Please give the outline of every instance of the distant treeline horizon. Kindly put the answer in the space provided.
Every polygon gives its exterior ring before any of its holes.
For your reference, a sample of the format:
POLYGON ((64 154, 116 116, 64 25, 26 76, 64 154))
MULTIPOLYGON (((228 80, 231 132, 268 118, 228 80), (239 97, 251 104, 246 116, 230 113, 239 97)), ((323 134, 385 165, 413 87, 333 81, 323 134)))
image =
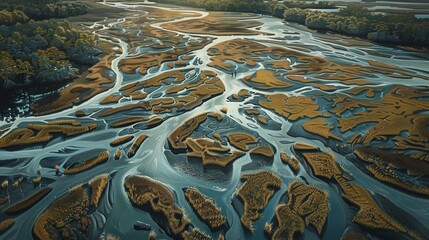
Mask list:
POLYGON ((157 0, 157 2, 162 3, 203 8, 209 11, 218 11, 245 12, 269 15, 283 19, 287 21, 299 23, 304 25, 311 29, 323 31, 331 31, 337 33, 366 38, 372 41, 382 43, 428 47, 429 45, 429 19, 417 19, 413 14, 407 13, 383 13, 376 14, 362 7, 354 6, 349 6, 345 8, 341 8, 338 12, 323 12, 311 9, 325 9, 336 8, 335 4, 328 2, 323 2, 289 1, 281 3, 276 1, 249 0, 162 0, 157 0))

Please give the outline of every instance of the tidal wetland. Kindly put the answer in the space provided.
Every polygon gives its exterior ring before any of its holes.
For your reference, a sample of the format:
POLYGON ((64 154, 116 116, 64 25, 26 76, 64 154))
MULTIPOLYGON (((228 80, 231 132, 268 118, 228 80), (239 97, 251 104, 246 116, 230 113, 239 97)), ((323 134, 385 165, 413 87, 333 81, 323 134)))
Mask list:
POLYGON ((84 28, 93 32, 110 52, 80 78, 59 89, 56 93, 31 105, 31 115, 17 117, 14 121, 0 123, 0 239, 11 239, 186 239, 425 239, 429 236, 429 61, 428 53, 377 44, 363 39, 315 32, 272 17, 246 13, 217 12, 141 2, 106 2, 101 4, 120 10, 99 21, 82 23, 84 28))

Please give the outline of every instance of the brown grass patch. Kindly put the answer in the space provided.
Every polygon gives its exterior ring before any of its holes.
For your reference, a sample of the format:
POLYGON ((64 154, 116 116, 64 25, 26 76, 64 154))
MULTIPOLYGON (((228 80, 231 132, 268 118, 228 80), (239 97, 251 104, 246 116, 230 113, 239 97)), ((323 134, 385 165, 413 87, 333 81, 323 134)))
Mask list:
POLYGON ((64 170, 64 174, 70 175, 75 174, 77 174, 90 169, 100 164, 104 163, 108 160, 109 156, 109 152, 107 150, 101 153, 97 156, 83 161, 82 163, 76 164, 64 170))
POLYGON ((9 218, 5 220, 4 219, 1 223, 0 221, 0 235, 1 235, 11 228, 15 223, 15 219, 13 218, 9 218))
POLYGON ((242 80, 244 83, 251 87, 262 90, 267 90, 282 89, 290 87, 292 85, 283 80, 279 79, 279 75, 274 72, 270 70, 264 69, 261 70, 257 70, 255 74, 244 77, 242 80))
POLYGON ((339 184, 343 192, 342 196, 347 200, 353 204, 359 207, 359 211, 354 218, 353 221, 368 228, 373 229, 386 230, 396 232, 403 233, 410 236, 414 239, 423 239, 420 235, 406 228, 390 217, 384 212, 380 209, 369 193, 362 187, 354 183, 342 182, 339 181, 339 184))
POLYGON ((215 230, 220 228, 225 225, 226 221, 226 217, 222 215, 221 209, 217 206, 214 200, 203 194, 195 188, 187 188, 183 191, 185 192, 185 196, 188 201, 193 209, 204 222, 209 226, 211 230, 215 230))
POLYGON ((302 154, 309 164, 313 171, 316 176, 321 177, 328 179, 333 179, 336 175, 340 175, 341 171, 336 164, 335 159, 332 154, 316 151, 318 152, 302 152, 302 154))
POLYGON ((319 150, 319 148, 310 144, 305 143, 301 142, 298 142, 293 145, 293 149, 297 151, 310 150, 319 150))
POLYGON ((427 152, 429 145, 429 129, 428 131, 429 116, 420 112, 429 111, 429 105, 425 99, 429 97, 429 95, 424 88, 414 88, 403 86, 394 86, 384 94, 384 98, 376 100, 369 99, 365 100, 358 98, 353 98, 343 95, 338 95, 332 101, 335 108, 330 111, 340 117, 345 111, 363 107, 368 111, 360 111, 356 113, 351 117, 343 117, 338 119, 339 130, 343 133, 353 129, 362 124, 371 123, 377 124, 370 128, 363 136, 359 133, 352 138, 352 144, 357 144, 361 143, 365 146, 369 146, 373 140, 392 138, 396 145, 395 148, 399 150, 413 150, 427 152), (408 137, 402 137, 401 132, 407 132, 408 137))
POLYGON ((78 117, 82 117, 86 116, 86 113, 82 110, 78 110, 75 112, 75 116, 78 117))
POLYGON ((288 205, 284 204, 281 204, 276 207, 276 218, 280 226, 275 230, 273 234, 272 239, 281 239, 292 240, 296 234, 303 234, 305 229, 305 224, 301 217, 296 213, 290 209, 288 205))
POLYGON ((76 237, 73 231, 65 231, 70 228, 70 224, 75 223, 78 230, 84 233, 88 231, 91 223, 89 220, 90 208, 98 206, 98 201, 94 201, 100 198, 99 194, 105 189, 106 185, 97 179, 104 179, 104 177, 95 177, 91 182, 91 191, 89 191, 89 185, 78 185, 73 188, 65 195, 55 200, 36 220, 34 224, 33 231, 34 237, 37 239, 49 240, 50 239, 57 239, 61 236, 76 237), (63 235, 67 232, 66 236, 63 235), (93 194, 97 196, 92 196, 93 194))
POLYGON ((184 231, 181 236, 184 240, 212 240, 212 238, 208 235, 199 229, 197 228, 193 228, 192 231, 187 231, 189 230, 184 231))
POLYGON ((252 135, 244 132, 239 132, 241 133, 231 133, 227 135, 227 138, 230 144, 236 148, 237 148, 243 151, 248 151, 249 149, 248 145, 250 144, 257 143, 257 139, 252 135))
POLYGON ((132 125, 136 123, 143 122, 148 120, 148 118, 142 117, 131 117, 133 118, 122 119, 111 124, 111 126, 115 128, 120 127, 122 127, 132 125))
POLYGON ((71 136, 84 133, 89 132, 97 127, 97 124, 91 124, 84 126, 51 125, 47 124, 46 125, 36 124, 30 124, 25 128, 21 128, 17 129, 6 135, 0 138, 0 148, 5 148, 17 146, 36 144, 43 143, 50 141, 54 136, 51 134, 62 134, 66 136, 71 136))
POLYGON ((163 118, 156 115, 154 116, 153 116, 148 120, 146 124, 147 124, 148 127, 154 127, 160 125, 164 120, 163 118))
POLYGON ((131 141, 134 137, 133 135, 127 135, 114 139, 111 143, 110 141, 110 146, 115 147, 121 145, 122 145, 131 141))
POLYGON ((415 158, 399 154, 400 153, 389 153, 381 150, 364 147, 359 147, 354 150, 355 155, 362 161, 364 162, 365 166, 372 176, 381 181, 397 187, 402 190, 420 195, 429 196, 429 187, 415 184, 402 179, 396 172, 397 169, 403 169, 407 170, 407 173, 413 175, 421 175, 429 176, 429 163, 415 158))
POLYGON ((272 158, 274 155, 275 154, 273 149, 271 147, 265 146, 257 146, 250 151, 251 154, 255 154, 270 158, 272 158))
POLYGON ((319 106, 310 97, 304 96, 289 96, 282 94, 274 94, 272 95, 265 95, 266 101, 261 100, 257 101, 260 106, 274 111, 278 114, 291 121, 294 121, 304 117, 313 118, 323 116, 319 111, 319 106))
POLYGON ((8 208, 6 211, 7 214, 16 214, 21 213, 27 210, 36 204, 52 191, 52 188, 48 187, 40 190, 34 194, 27 198, 22 201, 19 202, 8 208))
POLYGON ((123 96, 121 95, 112 95, 114 94, 110 95, 106 97, 102 100, 101 99, 100 104, 107 104, 114 103, 118 103, 120 99, 122 99, 123 96))
MULTIPOLYGON (((170 148, 173 152, 185 152, 187 148, 187 144, 185 142, 186 138, 187 138, 197 129, 199 125, 205 121, 210 114, 211 113, 204 113, 197 115, 187 120, 182 124, 177 127, 168 137, 168 141, 170 148)), ((222 117, 220 114, 212 113, 218 119, 222 117)))
POLYGON ((240 151, 233 151, 231 152, 229 148, 224 147, 219 141, 206 138, 200 138, 196 139, 190 138, 185 139, 185 143, 189 150, 187 154, 188 157, 192 157, 201 158, 203 165, 215 165, 225 167, 243 155, 245 154, 240 151))
POLYGON ((149 212, 154 220, 158 223, 163 230, 167 232, 170 236, 175 237, 180 236, 188 228, 189 220, 186 216, 183 210, 176 206, 173 192, 166 186, 162 183, 149 177, 133 175, 126 177, 124 185, 131 203, 135 206, 149 212))
POLYGON ((263 57, 268 55, 275 60, 281 60, 285 57, 293 57, 297 58, 297 62, 292 68, 292 70, 285 73, 289 76, 294 75, 295 80, 308 81, 304 75, 311 75, 311 78, 320 79, 331 81, 340 81, 345 84, 360 84, 364 85, 369 82, 360 80, 358 78, 375 78, 377 73, 396 78, 403 79, 409 79, 414 77, 424 79, 429 79, 429 77, 407 70, 398 68, 387 68, 383 66, 373 64, 369 66, 363 66, 355 64, 348 65, 329 61, 328 59, 306 54, 302 52, 282 47, 268 47, 260 43, 254 41, 243 39, 235 39, 220 43, 211 48, 209 53, 212 61, 207 65, 226 71, 231 71, 232 65, 227 61, 232 61, 240 64, 244 64, 250 62, 259 63, 264 61, 263 57), (303 77, 296 78, 297 75, 303 77))
MULTIPOLYGON (((171 86, 165 90, 165 96, 137 104, 133 104, 107 110, 100 113, 100 116, 103 117, 129 110, 140 108, 147 111, 152 111, 155 113, 170 113, 173 109, 186 110, 190 110, 202 104, 206 100, 212 98, 221 94, 225 91, 225 87, 223 83, 217 76, 215 72, 207 70, 202 72, 197 79, 191 82, 181 83, 184 81, 185 77, 184 73, 178 70, 175 70, 163 73, 156 77, 137 83, 132 83, 122 88, 123 90, 130 91, 135 91, 140 89, 154 86, 158 87, 164 84, 166 85, 170 85, 170 81, 177 83, 177 84, 171 86), (179 94, 182 90, 186 90, 186 94, 179 94), (169 95, 174 95, 174 97, 170 97, 169 95), (172 80, 168 80, 171 78, 175 78, 172 80)), ((134 120, 138 122, 138 118, 133 118, 120 123, 120 127, 124 124, 134 123, 134 120)), ((129 94, 135 94, 133 92, 129 94)))
POLYGON ((318 135, 326 139, 332 138, 333 139, 340 141, 343 139, 339 137, 332 133, 331 134, 331 130, 335 127, 331 126, 328 126, 326 121, 322 118, 317 118, 315 119, 309 120, 303 123, 302 126, 304 130, 308 132, 313 134, 318 135))
POLYGON ((328 92, 332 92, 337 90, 337 88, 333 86, 321 84, 316 84, 312 85, 312 86, 323 91, 328 92))
POLYGON ((299 172, 300 166, 298 160, 296 158, 292 156, 293 157, 286 156, 288 155, 284 152, 281 152, 280 155, 281 161, 285 164, 286 164, 291 168, 295 175, 299 172))
POLYGON ((269 199, 274 195, 274 193, 280 189, 282 181, 278 176, 271 172, 267 171, 260 171, 260 172, 249 174, 243 174, 240 179, 244 182, 241 186, 237 189, 236 194, 242 201, 244 205, 244 212, 241 218, 241 223, 249 230, 253 230, 253 222, 260 218, 261 212, 265 207, 268 203, 269 199))
POLYGON ((339 186, 343 192, 342 197, 359 208, 358 212, 354 218, 353 221, 367 228, 374 229, 391 231, 405 234, 415 239, 422 239, 422 237, 417 233, 404 227, 395 220, 389 216, 382 210, 378 206, 368 191, 363 188, 362 186, 349 182, 349 179, 343 176, 343 169, 336 164, 334 156, 328 153, 312 150, 302 150, 300 153, 302 154, 311 167, 316 176, 334 180, 339 186))
POLYGON ((141 134, 136 140, 130 149, 128 153, 128 157, 131 158, 136 154, 139 149, 141 145, 148 137, 146 134, 141 134))
POLYGON ((348 92, 346 93, 354 94, 352 95, 357 95, 361 93, 366 91, 365 97, 366 96, 368 98, 372 98, 374 97, 376 92, 381 92, 382 90, 378 88, 372 87, 356 87, 346 91, 348 92))
POLYGON ((109 174, 104 174, 95 177, 87 183, 90 187, 91 191, 91 197, 90 204, 96 206, 94 207, 98 207, 99 202, 103 194, 105 189, 107 186, 109 178, 109 174))
POLYGON ((271 68, 276 69, 290 70, 292 69, 290 65, 290 62, 287 60, 279 60, 277 61, 270 62, 267 64, 271 65, 271 68))
POLYGON ((328 216, 329 208, 328 196, 326 192, 322 191, 315 187, 307 185, 298 181, 292 181, 288 187, 288 203, 278 205, 276 209, 276 217, 278 225, 273 234, 272 239, 294 239, 294 234, 303 234, 305 225, 310 225, 314 226, 319 236, 321 235, 328 216))
POLYGON ((118 148, 116 151, 115 156, 114 155, 115 160, 119 160, 121 157, 121 149, 118 148))

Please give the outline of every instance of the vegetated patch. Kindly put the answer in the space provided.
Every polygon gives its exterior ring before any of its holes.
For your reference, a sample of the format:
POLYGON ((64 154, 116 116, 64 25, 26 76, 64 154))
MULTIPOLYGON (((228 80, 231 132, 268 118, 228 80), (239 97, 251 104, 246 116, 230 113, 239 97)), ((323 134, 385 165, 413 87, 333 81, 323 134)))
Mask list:
POLYGON ((64 170, 64 174, 71 175, 80 173, 96 166, 100 164, 104 163, 108 160, 109 156, 109 152, 106 150, 98 155, 98 156, 85 160, 81 163, 75 164, 64 170))
POLYGON ((86 184, 82 185, 78 185, 68 191, 70 192, 57 199, 43 212, 39 215, 34 224, 33 229, 33 234, 36 239, 41 239, 46 240, 64 238, 78 238, 77 232, 87 237, 88 232, 91 227, 91 221, 89 215, 95 211, 107 186, 109 178, 109 174, 103 174, 94 178, 86 184), (72 225, 76 226, 72 231, 72 225))
POLYGON ((215 230, 223 227, 226 223, 226 217, 222 215, 221 209, 217 206, 213 199, 203 194, 196 188, 189 187, 189 188, 184 189, 186 199, 190 204, 193 209, 204 222, 209 226, 211 230, 215 230))
POLYGON ((243 226, 247 229, 253 231, 253 222, 260 218, 261 212, 265 207, 270 199, 274 194, 274 193, 280 189, 282 181, 280 177, 271 172, 267 171, 260 171, 260 172, 241 175, 240 179, 244 182, 236 191, 236 196, 243 202, 244 206, 244 212, 240 219, 243 226))

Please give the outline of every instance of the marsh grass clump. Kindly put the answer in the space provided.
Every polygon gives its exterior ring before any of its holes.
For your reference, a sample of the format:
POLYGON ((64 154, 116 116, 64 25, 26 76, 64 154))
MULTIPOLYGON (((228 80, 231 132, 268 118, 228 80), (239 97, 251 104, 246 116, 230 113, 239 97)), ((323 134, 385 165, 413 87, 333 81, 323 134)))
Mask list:
POLYGON ((281 204, 276 207, 276 219, 278 223, 278 227, 274 231, 272 235, 271 239, 285 239, 290 240, 294 239, 294 235, 303 235, 305 228, 305 224, 301 217, 298 214, 291 210, 287 204, 281 204))
POLYGON ((87 190, 83 186, 79 186, 74 188, 70 190, 68 194, 62 197, 57 200, 44 212, 39 216, 34 225, 33 232, 36 238, 41 240, 50 239, 58 239, 59 235, 58 230, 66 224, 76 219, 82 219, 87 213, 89 205, 89 198, 87 190))
POLYGON ((35 193, 29 197, 15 204, 7 209, 6 212, 8 214, 17 214, 23 212, 27 210, 36 204, 52 191, 52 188, 48 187, 40 190, 35 193))
POLYGON ((298 160, 296 158, 292 156, 293 157, 286 156, 288 155, 284 152, 281 152, 280 155, 281 161, 285 164, 286 164, 291 168, 295 175, 299 172, 300 166, 298 160))
POLYGON ((195 139, 191 138, 187 138, 185 142, 188 147, 189 151, 186 156, 190 157, 201 158, 203 165, 216 165, 221 167, 225 167, 238 158, 245 154, 240 151, 230 151, 230 149, 222 145, 219 141, 206 138, 201 138, 195 139))
POLYGON ((212 240, 212 238, 208 235, 199 229, 198 228, 194 228, 191 230, 187 230, 183 232, 181 236, 183 239, 184 240, 212 240))
POLYGON ((348 230, 342 235, 340 240, 368 240, 368 238, 362 233, 358 231, 354 230, 348 230))
POLYGON ((296 151, 318 151, 319 149, 319 148, 310 144, 304 143, 302 142, 298 142, 293 145, 293 149, 296 151))
POLYGON ((412 230, 408 229, 402 225, 385 213, 377 204, 368 192, 363 187, 356 184, 343 181, 339 180, 340 186, 343 191, 342 197, 360 208, 353 220, 355 222, 361 225, 371 229, 380 230, 386 230, 405 234, 415 239, 423 239, 421 235, 417 233, 412 230))
POLYGON ((341 171, 337 164, 333 155, 329 153, 325 152, 317 151, 319 152, 303 152, 301 153, 307 161, 312 169, 315 175, 319 177, 322 177, 326 179, 332 179, 337 175, 341 175, 341 171))
POLYGON ((27 128, 21 128, 17 129, 6 135, 0 138, 0 148, 5 148, 28 145, 44 143, 50 141, 55 136, 52 134, 62 134, 65 136, 73 136, 79 134, 86 133, 91 131, 97 127, 97 124, 91 124, 83 126, 80 126, 80 123, 73 120, 69 121, 65 120, 60 122, 48 124, 28 124, 27 128))
POLYGON ((268 90, 283 89, 291 87, 292 85, 285 81, 279 78, 279 74, 271 70, 265 69, 261 69, 263 70, 257 70, 255 74, 244 77, 242 80, 245 84, 253 88, 255 88, 261 90, 268 90))
POLYGON ((121 150, 122 149, 118 148, 115 153, 115 157, 114 155, 115 160, 119 160, 121 158, 122 152, 121 154, 121 150))
POLYGON ((156 116, 154 116, 150 118, 146 123, 146 124, 149 128, 157 126, 161 124, 164 120, 162 117, 156 116))
POLYGON ((33 227, 33 234, 36 239, 45 240, 58 239, 65 234, 72 239, 76 237, 74 231, 70 231, 70 225, 77 226, 77 228, 82 234, 86 234, 90 226, 91 222, 89 216, 90 213, 95 210, 99 203, 102 194, 107 185, 108 174, 96 177, 87 184, 79 184, 69 190, 68 193, 55 200, 36 220, 33 227))
POLYGON ((270 223, 265 223, 264 229, 264 233, 267 235, 270 235, 272 231, 273 227, 274 226, 270 223))
POLYGON ((155 231, 153 230, 152 229, 149 233, 149 240, 155 240, 157 235, 155 231))
POLYGON ((107 161, 109 157, 109 152, 106 150, 98 155, 98 156, 88 159, 79 164, 74 165, 64 170, 64 174, 71 175, 80 173, 96 166, 107 161))
POLYGON ((110 146, 115 147, 116 147, 123 144, 127 143, 132 140, 133 140, 134 136, 132 135, 124 135, 126 136, 119 137, 110 142, 110 146))
POLYGON ((106 239, 107 240, 120 240, 120 238, 112 234, 107 234, 106 239))
POLYGON ((122 136, 115 139, 111 142, 110 141, 110 146, 114 147, 127 143, 133 139, 135 137, 132 135, 124 135, 126 136, 122 136))
POLYGON ((147 121, 148 119, 149 118, 141 117, 131 117, 133 118, 122 119, 111 124, 112 127, 115 128, 128 126, 136 123, 143 122, 147 121))
POLYGON ((168 141, 170 149, 175 153, 177 153, 186 152, 187 146, 185 140, 206 120, 210 113, 203 113, 198 115, 197 115, 187 120, 182 124, 175 129, 168 137, 168 141))
POLYGON ((166 186, 161 182, 145 176, 132 175, 126 178, 124 184, 128 197, 133 205, 150 213, 152 217, 168 235, 174 238, 180 237, 183 232, 187 230, 190 222, 184 211, 175 204, 174 193, 166 186))
POLYGON ((75 112, 75 116, 78 117, 83 117, 87 114, 82 110, 78 110, 75 112))
POLYGON ((273 239, 293 239, 297 234, 302 235, 306 225, 313 225, 320 237, 328 216, 329 208, 328 196, 326 192, 312 186, 310 186, 298 181, 292 181, 288 187, 288 200, 287 204, 279 204, 276 208, 276 217, 274 222, 276 227, 274 230, 272 223, 267 223, 266 226, 265 233, 273 239))
POLYGON ((18 188, 23 181, 24 179, 24 177, 19 177, 15 179, 12 185, 14 188, 18 188))
POLYGON ((328 126, 328 123, 322 118, 315 118, 317 119, 312 119, 307 121, 302 124, 303 129, 308 132, 322 137, 326 139, 332 139, 340 141, 344 140, 331 132, 331 130, 335 128, 332 126, 328 126))
POLYGON ((195 188, 187 188, 183 191, 185 192, 185 196, 187 200, 190 204, 193 209, 197 214, 210 228, 210 229, 215 230, 220 228, 225 225, 226 221, 226 217, 222 215, 221 209, 217 206, 214 200, 203 194, 195 188))
POLYGON ((237 148, 243 151, 248 151, 249 149, 248 145, 251 144, 257 143, 257 139, 252 135, 244 132, 241 132, 237 133, 231 133, 227 135, 227 138, 230 144, 236 148, 237 148))
POLYGON ((336 163, 334 155, 312 148, 295 148, 304 158, 309 164, 312 169, 315 176, 335 181, 342 191, 342 197, 350 203, 360 208, 353 219, 353 222, 357 223, 367 228, 375 230, 390 231, 404 234, 416 239, 422 239, 422 236, 414 231, 407 228, 399 223, 380 208, 372 197, 370 193, 361 186, 354 183, 351 183, 349 178, 343 174, 345 170, 336 163))
POLYGON ((59 165, 55 165, 55 171, 56 175, 59 175, 60 171, 60 166, 59 165))
POLYGON ((250 151, 251 154, 255 154, 263 156, 268 158, 272 158, 274 155, 275 154, 273 149, 271 147, 267 146, 266 146, 260 145, 262 146, 257 146, 250 151))
POLYGON ((139 149, 141 145, 148 137, 146 134, 141 134, 136 140, 130 149, 128 153, 128 157, 131 158, 136 154, 139 149))
POLYGON ((42 177, 40 176, 33 178, 32 181, 34 185, 40 185, 42 180, 42 177))
POLYGON ((361 161, 372 176, 381 181, 397 187, 402 190, 420 195, 429 196, 429 187, 423 185, 419 185, 410 181, 408 181, 403 177, 398 174, 397 169, 402 169, 407 170, 407 175, 418 175, 429 176, 429 162, 415 158, 415 157, 408 156, 397 153, 391 153, 382 150, 365 147, 356 147, 354 151, 355 156, 361 161))
POLYGON ((328 196, 327 192, 312 186, 306 185, 303 183, 298 181, 294 181, 289 184, 288 191, 288 199, 289 197, 288 205, 291 209, 291 210, 296 212, 304 221, 307 225, 311 225, 315 227, 319 235, 321 235, 330 209, 329 205, 328 196))
POLYGON ((4 219, 1 223, 0 221, 0 236, 12 227, 15 223, 15 219, 13 218, 9 218, 5 220, 4 219))
POLYGON ((3 189, 7 189, 9 185, 9 180, 4 180, 1 185, 1 186, 3 189))
POLYGON ((91 199, 90 203, 96 207, 98 207, 98 204, 108 183, 109 178, 109 174, 104 174, 96 177, 89 181, 89 185, 91 190, 91 199))
POLYGON ((244 212, 241 218, 241 223, 249 230, 253 230, 253 222, 257 220, 261 216, 261 212, 265 207, 268 203, 269 200, 274 194, 277 191, 281 188, 282 181, 280 177, 271 172, 267 171, 260 171, 260 172, 248 174, 243 174, 240 179, 244 182, 241 186, 237 189, 236 194, 243 203, 244 205, 244 212))

